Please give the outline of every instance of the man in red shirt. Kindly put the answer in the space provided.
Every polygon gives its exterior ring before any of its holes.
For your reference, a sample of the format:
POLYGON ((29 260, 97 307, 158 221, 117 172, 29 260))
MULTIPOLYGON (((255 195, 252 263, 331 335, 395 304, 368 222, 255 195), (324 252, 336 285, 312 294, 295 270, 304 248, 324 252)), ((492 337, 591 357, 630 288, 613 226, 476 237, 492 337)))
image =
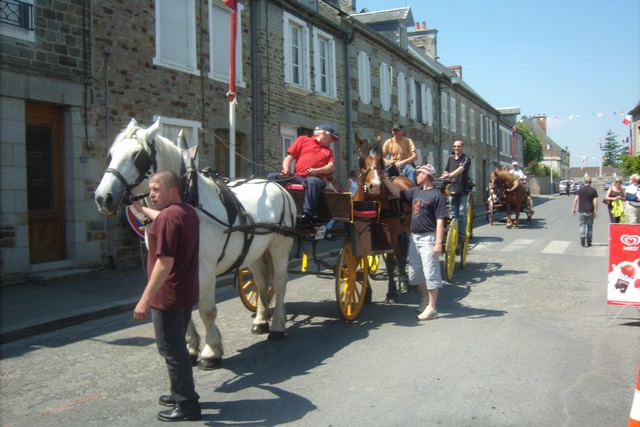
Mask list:
POLYGON ((158 351, 165 360, 168 369, 171 395, 161 395, 158 402, 173 409, 159 412, 158 419, 165 421, 199 420, 201 416, 199 397, 195 390, 191 361, 186 345, 185 335, 194 305, 199 301, 199 219, 194 209, 189 205, 181 201, 179 180, 173 171, 163 170, 153 174, 149 181, 150 198, 154 208, 142 207, 139 202, 134 202, 134 208, 153 221, 148 231, 148 281, 141 297, 134 310, 134 320, 145 320, 151 310, 158 351))
POLYGON ((283 185, 289 183, 302 184, 305 189, 300 224, 305 227, 311 226, 321 192, 326 186, 326 178, 334 172, 334 156, 330 146, 331 142, 338 141, 338 137, 331 126, 325 124, 315 127, 313 137, 302 136, 298 137, 288 150, 282 164, 282 168, 280 172, 269 173, 267 180, 277 181, 283 185), (291 164, 295 159, 294 174, 290 175, 291 164))

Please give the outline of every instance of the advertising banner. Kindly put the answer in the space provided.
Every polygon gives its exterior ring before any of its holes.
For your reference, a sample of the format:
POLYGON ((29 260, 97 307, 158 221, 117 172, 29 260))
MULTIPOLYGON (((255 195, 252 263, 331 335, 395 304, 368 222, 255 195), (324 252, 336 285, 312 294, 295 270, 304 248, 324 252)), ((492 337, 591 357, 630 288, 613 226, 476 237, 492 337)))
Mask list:
POLYGON ((640 306, 640 224, 610 224, 609 261, 607 293, 608 304, 615 305, 623 305, 640 306))

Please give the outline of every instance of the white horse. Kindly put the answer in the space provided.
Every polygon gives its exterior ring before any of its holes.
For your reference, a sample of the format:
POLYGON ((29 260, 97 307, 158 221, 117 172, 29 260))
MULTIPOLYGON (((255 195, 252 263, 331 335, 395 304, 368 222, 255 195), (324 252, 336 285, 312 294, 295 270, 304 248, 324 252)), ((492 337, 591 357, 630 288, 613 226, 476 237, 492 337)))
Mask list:
MULTIPOLYGON (((289 194, 276 183, 255 179, 236 186, 229 185, 244 209, 252 226, 240 220, 241 214, 233 215, 228 212, 228 199, 223 200, 224 187, 217 179, 197 171, 197 184, 199 205, 196 209, 200 220, 199 274, 200 287, 199 312, 206 329, 205 343, 200 353, 200 338, 192 321, 187 332, 187 345, 194 364, 200 354, 200 369, 213 369, 218 367, 222 359, 223 351, 221 335, 215 323, 217 312, 215 301, 216 277, 234 266, 245 251, 244 261, 237 267, 247 267, 251 270, 260 296, 252 329, 253 333, 269 333, 270 341, 284 338, 286 317, 284 305, 289 255, 294 238, 281 231, 294 227, 296 212, 295 203, 289 194), (273 286, 275 306, 272 315, 269 307, 268 286, 273 286)), ((150 173, 156 170, 168 169, 174 171, 179 177, 184 173, 183 150, 171 141, 158 135, 159 121, 147 129, 141 128, 133 118, 127 128, 117 136, 109 152, 110 162, 95 193, 95 200, 101 214, 114 215, 129 195, 138 195, 147 191, 147 186, 142 183, 150 173)))

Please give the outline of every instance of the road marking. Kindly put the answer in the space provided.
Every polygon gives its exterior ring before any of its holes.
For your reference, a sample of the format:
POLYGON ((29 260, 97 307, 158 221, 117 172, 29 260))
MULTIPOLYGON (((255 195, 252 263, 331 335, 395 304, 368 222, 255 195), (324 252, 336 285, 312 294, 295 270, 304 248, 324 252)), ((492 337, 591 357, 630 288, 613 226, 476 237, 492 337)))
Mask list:
POLYGON ((556 241, 554 240, 549 243, 542 251, 542 253, 553 254, 560 254, 564 253, 571 243, 570 241, 556 241))
POLYGON ((502 251, 515 252, 522 251, 526 249, 532 245, 537 240, 533 239, 516 239, 500 250, 502 251))

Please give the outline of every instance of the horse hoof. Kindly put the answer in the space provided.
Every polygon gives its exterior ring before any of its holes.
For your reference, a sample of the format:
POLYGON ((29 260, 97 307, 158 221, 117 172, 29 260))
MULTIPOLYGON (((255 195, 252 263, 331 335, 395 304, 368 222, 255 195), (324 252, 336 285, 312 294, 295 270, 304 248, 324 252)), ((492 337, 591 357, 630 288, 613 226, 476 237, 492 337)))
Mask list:
POLYGON ((260 335, 263 334, 269 333, 269 328, 268 324, 260 324, 258 325, 254 325, 251 330, 252 334, 260 335))
POLYGON ((283 340, 285 336, 285 332, 270 332, 268 336, 268 341, 275 342, 279 342, 283 340))
POLYGON ((389 297, 385 299, 384 303, 390 305, 396 304, 397 302, 397 298, 389 298, 389 297))
POLYGON ((214 358, 210 359, 203 359, 199 362, 198 367, 199 369, 204 370, 214 370, 219 368, 221 364, 221 358, 214 358))
POLYGON ((190 354, 190 358, 192 367, 194 367, 198 365, 198 355, 194 355, 190 354))

